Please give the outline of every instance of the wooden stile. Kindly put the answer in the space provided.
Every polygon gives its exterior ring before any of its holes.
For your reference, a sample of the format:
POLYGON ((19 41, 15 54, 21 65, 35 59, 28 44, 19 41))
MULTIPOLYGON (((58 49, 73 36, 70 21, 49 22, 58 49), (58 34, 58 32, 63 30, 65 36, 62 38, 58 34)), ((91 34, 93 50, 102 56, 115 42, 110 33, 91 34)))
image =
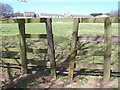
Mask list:
MULTIPOLYGON (((40 23, 45 23, 46 25, 46 30, 47 34, 25 34, 25 21, 28 21, 32 19, 33 18, 26 18, 28 19, 22 18, 16 19, 18 22, 19 31, 19 35, 16 36, 19 36, 20 48, 20 58, 22 59, 14 59, 14 64, 17 64, 21 66, 21 70, 22 74, 27 74, 27 66, 35 64, 35 65, 42 66, 49 66, 51 69, 51 75, 55 80, 56 78, 56 67, 63 67, 68 68, 68 80, 71 81, 73 80, 75 66, 77 68, 84 68, 99 69, 103 69, 103 79, 105 80, 109 80, 110 78, 110 70, 112 69, 111 66, 111 45, 112 39, 117 38, 113 36, 112 38, 111 33, 111 21, 109 17, 107 17, 106 19, 105 17, 104 28, 104 37, 102 36, 78 36, 78 32, 80 20, 79 18, 74 18, 73 27, 72 39, 71 44, 70 58, 69 65, 69 69, 68 67, 68 63, 66 64, 57 64, 55 61, 55 54, 54 45, 52 29, 52 19, 50 18, 39 18, 38 21, 40 23), (78 63, 75 62, 77 51, 77 41, 80 42, 97 42, 95 41, 99 42, 103 42, 104 39, 104 52, 102 51, 79 51, 77 52, 81 55, 90 56, 104 56, 104 65, 96 65, 92 64, 90 65, 86 64, 78 63), (27 50, 26 46, 26 42, 25 38, 47 38, 48 44, 48 49, 43 49, 35 48, 31 49, 33 48, 27 50), (50 61, 51 62, 43 62, 39 63, 39 61, 33 61, 35 60, 29 61, 27 61, 27 57, 26 53, 27 51, 32 52, 36 54, 41 53, 47 53, 48 51, 48 57, 50 61)), ((1 49, 4 51, 18 51, 18 49, 6 48, 1 49)), ((13 63, 8 60, 2 59, 1 61, 5 63, 13 63)), ((120 51, 118 51, 118 59, 120 58, 120 56, 119 58, 120 51)), ((3 36, 7 38, 9 38, 10 36, 3 36)), ((14 34, 12 37, 16 37, 14 34)), ((117 41, 120 43, 120 41, 115 39, 117 41)), ((118 38, 119 40, 119 37, 118 38)))

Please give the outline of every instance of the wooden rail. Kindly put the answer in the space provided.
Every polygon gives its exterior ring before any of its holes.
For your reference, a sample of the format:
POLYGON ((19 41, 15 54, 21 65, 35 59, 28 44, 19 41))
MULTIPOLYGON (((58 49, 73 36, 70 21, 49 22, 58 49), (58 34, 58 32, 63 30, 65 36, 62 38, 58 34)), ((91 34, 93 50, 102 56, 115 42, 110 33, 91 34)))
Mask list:
MULTIPOLYGON (((103 65, 102 64, 98 64, 94 63, 95 64, 91 63, 82 63, 78 61, 76 61, 75 64, 74 70, 89 69, 103 69, 103 65)), ((13 66, 14 67, 21 67, 21 60, 19 59, 13 59, 5 58, 1 58, 1 60, 0 60, 2 63, 1 64, 2 66, 0 67, 7 67, 8 63, 12 69, 13 66)), ((42 67, 46 67, 50 68, 50 61, 45 61, 41 60, 43 61, 36 60, 28 59, 28 67, 38 66, 42 67)), ((69 68, 69 63, 67 62, 56 62, 56 68, 69 68)), ((110 70, 114 70, 114 69, 112 65, 110 70)))
MULTIPOLYGON (((86 50, 80 51, 78 50, 77 54, 81 55, 90 56, 104 56, 104 52, 102 51, 90 51, 86 50)), ((34 48, 27 48, 27 52, 32 52, 36 54, 43 53, 48 53, 48 49, 34 48)), ((6 51, 19 52, 19 48, 4 48, 3 46, 2 51, 6 51)))
POLYGON ((85 50, 87 51, 83 50, 85 51, 77 51, 77 55, 78 54, 82 56, 82 55, 87 56, 104 56, 104 52, 102 51, 89 51, 85 50))
MULTIPOLYGON (((47 39, 47 34, 25 34, 25 38, 40 38, 47 39)), ((3 40, 4 38, 7 39, 14 38, 18 37, 19 39, 19 34, 16 34, 12 35, 2 35, 3 40)))
MULTIPOLYGON (((78 41, 81 42, 104 42, 104 36, 78 36, 78 41)), ((120 36, 111 36, 112 40, 112 42, 120 41, 120 36)))
POLYGON ((25 37, 28 38, 43 38, 47 39, 47 34, 26 34, 25 37))
POLYGON ((32 23, 30 22, 35 23, 45 23, 46 18, 35 18, 27 17, 29 18, 21 17, 22 18, 19 17, 17 18, 11 18, 16 22, 18 21, 16 20, 24 19, 25 21, 25 23, 32 23))
MULTIPOLYGON (((104 42, 104 36, 78 36, 78 41, 81 42, 104 42)), ((47 39, 47 34, 25 34, 25 38, 40 38, 47 39)), ((19 37, 19 35, 18 34, 15 34, 11 35, 2 35, 3 40, 4 38, 7 39, 19 37)), ((112 40, 112 42, 115 42, 120 41, 120 36, 111 36, 112 40)))
MULTIPOLYGON (((36 54, 41 53, 47 53, 48 49, 35 48, 27 48, 26 52, 32 52, 36 54)), ((3 51, 9 51, 12 52, 10 51, 15 52, 19 52, 19 48, 7 48, 3 47, 2 50, 3 51)))

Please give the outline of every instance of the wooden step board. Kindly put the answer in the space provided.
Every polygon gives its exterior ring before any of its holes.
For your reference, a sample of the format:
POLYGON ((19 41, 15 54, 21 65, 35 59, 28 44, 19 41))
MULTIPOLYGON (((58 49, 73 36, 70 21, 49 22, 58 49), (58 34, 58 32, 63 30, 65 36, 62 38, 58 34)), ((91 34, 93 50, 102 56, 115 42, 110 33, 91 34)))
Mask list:
MULTIPOLYGON (((78 61, 76 61, 75 64, 75 70, 84 69, 103 69, 103 65, 102 64, 88 63, 82 63, 78 61)), ((12 67, 13 66, 14 67, 15 66, 20 67, 21 65, 21 60, 19 59, 13 59, 1 58, 0 63, 2 63, 2 64, 1 68, 3 66, 4 67, 8 65, 8 64, 12 67)), ((34 60, 30 59, 32 60, 28 60, 28 67, 31 66, 38 66, 42 67, 42 66, 50 68, 50 62, 48 61, 44 61, 34 60)), ((68 62, 57 62, 56 65, 57 68, 68 68, 69 64, 68 62)), ((111 70, 115 69, 113 68, 111 64, 111 70)))

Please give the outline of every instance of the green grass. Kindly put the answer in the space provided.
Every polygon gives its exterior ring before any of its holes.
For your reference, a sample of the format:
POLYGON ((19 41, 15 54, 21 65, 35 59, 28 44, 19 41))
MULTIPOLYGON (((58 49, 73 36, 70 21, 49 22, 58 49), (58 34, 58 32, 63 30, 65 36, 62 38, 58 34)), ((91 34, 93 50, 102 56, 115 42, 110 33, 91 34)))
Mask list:
MULTIPOLYGON (((103 35, 104 33, 104 24, 102 23, 81 23, 79 26, 79 35, 89 35, 93 36, 98 35, 103 35)), ((112 29, 111 27, 112 35, 118 35, 118 27, 117 23, 113 23, 115 24, 112 24, 112 29)))
MULTIPOLYGON (((99 35, 103 35, 104 33, 104 24, 102 23, 80 23, 79 26, 79 35, 93 35, 91 36, 99 35)), ((62 36, 62 37, 71 35, 72 33, 72 27, 73 27, 71 22, 67 22, 59 23, 53 22, 53 28, 52 26, 53 30, 53 34, 56 36, 62 36)), ((38 33, 46 33, 46 31, 45 24, 37 23, 26 23, 26 33, 32 34, 33 33, 37 34, 38 33)), ((7 24, 2 24, 2 29, 0 33, 4 35, 5 34, 18 34, 18 27, 17 23, 9 23, 7 24)), ((117 23, 113 23, 115 24, 112 24, 112 30, 111 28, 112 34, 113 35, 118 35, 118 27, 117 23)))
POLYGON ((51 21, 56 22, 72 22, 74 20, 71 18, 53 18, 53 20, 51 21))

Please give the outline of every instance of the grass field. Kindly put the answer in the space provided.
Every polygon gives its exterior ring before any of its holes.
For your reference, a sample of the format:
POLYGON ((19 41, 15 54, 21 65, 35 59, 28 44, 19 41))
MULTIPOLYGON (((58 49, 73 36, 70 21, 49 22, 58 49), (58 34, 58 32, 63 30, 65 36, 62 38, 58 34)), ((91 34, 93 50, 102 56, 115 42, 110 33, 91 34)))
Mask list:
MULTIPOLYGON (((67 36, 71 35, 72 31, 73 23, 72 24, 73 20, 71 19, 53 19, 53 32, 55 36, 67 36)), ((80 23, 79 28, 79 35, 91 35, 93 36, 98 35, 102 35, 104 32, 104 24, 102 23, 80 23)), ((41 23, 26 23, 26 33, 30 33, 28 34, 35 33, 46 33, 45 28, 45 24, 41 23)), ((0 32, 1 33, 4 35, 5 34, 18 34, 18 27, 17 23, 10 23, 6 24, 8 23, 4 24, 3 22, 2 26, 2 30, 1 31, 3 32, 0 32)), ((112 35, 118 35, 118 27, 117 23, 113 23, 112 26, 112 35)))

